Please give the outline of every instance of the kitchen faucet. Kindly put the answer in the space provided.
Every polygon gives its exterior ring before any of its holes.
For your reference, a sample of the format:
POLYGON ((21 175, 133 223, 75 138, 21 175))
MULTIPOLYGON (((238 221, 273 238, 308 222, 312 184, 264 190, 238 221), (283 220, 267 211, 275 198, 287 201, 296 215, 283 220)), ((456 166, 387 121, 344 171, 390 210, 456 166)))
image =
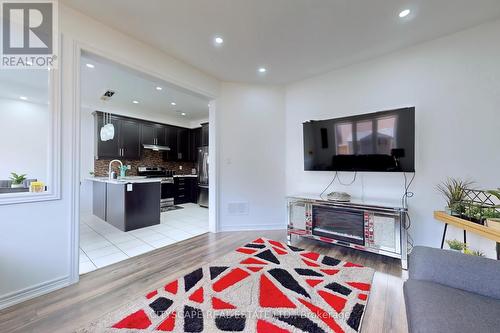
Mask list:
POLYGON ((112 176, 112 172, 111 169, 112 165, 114 162, 118 162, 119 163, 121 167, 123 167, 123 163, 119 160, 113 160, 111 161, 110 161, 108 169, 108 176, 110 180, 115 178, 112 176))

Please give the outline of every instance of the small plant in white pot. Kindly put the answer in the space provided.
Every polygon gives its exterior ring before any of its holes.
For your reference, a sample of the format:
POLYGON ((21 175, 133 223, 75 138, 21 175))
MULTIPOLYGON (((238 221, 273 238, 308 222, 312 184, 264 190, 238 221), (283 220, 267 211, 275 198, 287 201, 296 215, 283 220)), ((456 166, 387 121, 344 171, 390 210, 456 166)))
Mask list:
POLYGON ((19 175, 16 173, 12 172, 11 175, 10 180, 12 181, 11 186, 11 188, 23 188, 24 186, 24 182, 27 178, 26 179, 26 174, 19 175))

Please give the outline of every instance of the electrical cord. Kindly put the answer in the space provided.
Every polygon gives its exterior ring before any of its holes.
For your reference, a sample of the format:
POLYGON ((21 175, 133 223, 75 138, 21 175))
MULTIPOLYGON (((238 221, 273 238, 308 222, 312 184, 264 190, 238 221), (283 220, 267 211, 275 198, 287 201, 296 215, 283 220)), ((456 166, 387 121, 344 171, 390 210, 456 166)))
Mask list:
POLYGON ((335 172, 335 174, 333 178, 326 188, 321 192, 320 197, 322 200, 326 200, 323 197, 323 195, 334 182, 338 175, 338 172, 335 172))
POLYGON ((415 194, 414 192, 410 191, 409 190, 415 178, 416 174, 417 173, 413 173, 413 175, 409 182, 408 183, 408 179, 406 173, 403 173, 404 177, 404 193, 401 200, 403 207, 407 208, 408 199, 413 197, 415 194))
MULTIPOLYGON (((416 174, 417 173, 413 173, 413 175, 409 182, 406 173, 403 173, 404 177, 404 193, 401 200, 404 208, 408 209, 408 199, 414 197, 415 193, 409 190, 415 178, 416 174)), ((412 223, 411 218, 408 211, 406 211, 405 214, 406 217, 405 221, 405 225, 403 226, 407 231, 407 239, 408 253, 411 253, 412 249, 413 249, 414 243, 413 239, 409 233, 410 232, 408 232, 410 228, 412 223)))
POLYGON ((340 179, 340 177, 338 177, 339 183, 344 186, 350 186, 356 181, 357 175, 357 170, 354 175, 353 180, 348 184, 341 183, 343 182, 340 179))
POLYGON ((356 181, 357 177, 357 172, 355 172, 353 179, 350 183, 346 184, 342 183, 342 182, 340 179, 338 171, 336 171, 332 180, 331 181, 323 191, 321 192, 320 197, 321 199, 325 200, 323 197, 324 193, 328 190, 335 181, 337 178, 339 182, 339 184, 340 184, 344 186, 351 186, 356 181))

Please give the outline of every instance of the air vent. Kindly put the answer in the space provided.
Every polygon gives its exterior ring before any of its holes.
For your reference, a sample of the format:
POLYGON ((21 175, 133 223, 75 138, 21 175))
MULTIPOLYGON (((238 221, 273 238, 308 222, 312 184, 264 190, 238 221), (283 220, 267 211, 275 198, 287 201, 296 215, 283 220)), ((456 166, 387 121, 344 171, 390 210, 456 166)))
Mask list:
POLYGON ((101 100, 106 101, 110 100, 113 96, 114 96, 115 92, 116 91, 108 90, 101 96, 101 100))
POLYGON ((228 203, 228 214, 231 215, 248 215, 249 211, 249 206, 247 202, 235 202, 231 203, 228 203))

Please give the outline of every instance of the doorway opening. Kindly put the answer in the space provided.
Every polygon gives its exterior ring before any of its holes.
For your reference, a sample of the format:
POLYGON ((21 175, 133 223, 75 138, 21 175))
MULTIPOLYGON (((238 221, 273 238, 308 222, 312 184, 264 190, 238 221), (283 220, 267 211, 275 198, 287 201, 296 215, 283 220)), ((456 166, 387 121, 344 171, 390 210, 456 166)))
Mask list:
POLYGON ((89 52, 82 51, 80 65, 80 101, 80 218, 79 273, 82 274, 209 232, 209 215, 208 192, 210 184, 208 175, 209 125, 209 98, 182 88, 89 52))

